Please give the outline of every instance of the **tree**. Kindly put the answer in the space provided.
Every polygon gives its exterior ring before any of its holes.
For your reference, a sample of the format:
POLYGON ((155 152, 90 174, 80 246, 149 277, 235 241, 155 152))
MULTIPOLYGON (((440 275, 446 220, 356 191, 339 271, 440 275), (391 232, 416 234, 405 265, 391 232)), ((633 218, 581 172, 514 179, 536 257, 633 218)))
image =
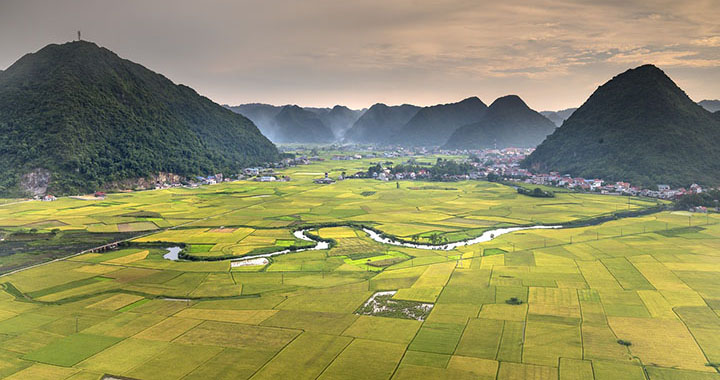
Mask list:
POLYGON ((490 182, 499 182, 502 178, 502 177, 494 173, 489 173, 487 176, 487 180, 490 182))

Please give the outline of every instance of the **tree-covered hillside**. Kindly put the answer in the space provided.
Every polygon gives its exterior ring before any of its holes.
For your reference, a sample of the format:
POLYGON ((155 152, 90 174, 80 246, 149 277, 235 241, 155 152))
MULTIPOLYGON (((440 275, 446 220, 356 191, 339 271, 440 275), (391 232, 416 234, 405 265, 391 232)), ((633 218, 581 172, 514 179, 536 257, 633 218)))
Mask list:
POLYGON ((49 174, 48 193, 79 193, 98 189, 108 182, 166 172, 188 175, 235 171, 246 165, 277 159, 278 154, 274 145, 262 135, 251 121, 220 106, 183 85, 176 85, 166 78, 90 42, 79 41, 58 45, 49 45, 35 53, 26 55, 0 74, 0 190, 3 195, 20 195, 28 182, 44 181, 45 175, 27 176, 29 172, 49 174))
POLYGON ((263 135, 273 142, 276 136, 277 127, 275 124, 275 118, 282 108, 281 106, 277 106, 259 103, 250 103, 233 106, 225 106, 229 109, 244 116, 250 120, 256 125, 263 135))
POLYGON ((461 126, 481 120, 487 111, 487 107, 478 97, 471 97, 456 103, 442 104, 422 108, 396 133, 392 140, 395 144, 410 146, 438 146, 443 144, 455 130, 461 126))
POLYGON ((582 177, 598 177, 608 180, 623 180, 639 185, 654 186, 660 183, 676 186, 685 186, 695 182, 708 185, 720 185, 720 146, 716 143, 720 138, 720 123, 712 114, 691 100, 663 71, 652 65, 645 65, 624 72, 598 88, 582 106, 558 129, 541 144, 523 163, 526 167, 542 171, 554 170, 582 177))
POLYGON ((473 149, 517 147, 533 147, 540 143, 549 134, 555 129, 554 123, 530 108, 517 95, 509 95, 497 99, 491 104, 483 118, 478 122, 460 127, 450 136, 443 148, 452 149, 473 149))
POLYGON ((326 143, 334 141, 335 137, 331 129, 325 125, 316 113, 304 109, 296 105, 289 105, 283 107, 273 120, 276 127, 274 141, 281 143, 326 143))
POLYGON ((418 111, 420 107, 406 104, 398 106, 388 106, 382 103, 378 103, 369 108, 353 125, 344 135, 346 141, 360 143, 388 144, 390 138, 396 134, 418 111))

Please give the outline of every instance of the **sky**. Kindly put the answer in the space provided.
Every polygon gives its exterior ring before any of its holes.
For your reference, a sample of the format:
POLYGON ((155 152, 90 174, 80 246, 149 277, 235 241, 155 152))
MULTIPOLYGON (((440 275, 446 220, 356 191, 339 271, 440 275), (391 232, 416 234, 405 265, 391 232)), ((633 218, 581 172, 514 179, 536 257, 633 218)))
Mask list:
POLYGON ((26 53, 33 52, 50 43, 62 43, 74 39, 80 29, 84 38, 192 88, 219 103, 233 105, 251 102, 313 106, 347 105, 352 108, 368 107, 375 103, 428 105, 453 102, 475 95, 489 105, 498 96, 517 94, 536 110, 555 110, 579 106, 601 84, 627 69, 651 62, 661 68, 695 100, 720 98, 720 0, 530 0, 353 0, 241 0, 231 1, 143 0, 0 0, 0 69, 5 69, 26 53))

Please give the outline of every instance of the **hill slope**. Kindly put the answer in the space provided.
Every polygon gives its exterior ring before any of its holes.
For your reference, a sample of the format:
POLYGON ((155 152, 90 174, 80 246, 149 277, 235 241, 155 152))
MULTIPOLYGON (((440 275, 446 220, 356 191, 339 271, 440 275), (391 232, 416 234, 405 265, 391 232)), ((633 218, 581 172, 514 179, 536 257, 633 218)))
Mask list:
POLYGON ((388 142, 389 138, 397 133, 418 111, 420 107, 406 104, 398 106, 389 106, 379 103, 374 105, 361 116, 345 134, 346 141, 361 143, 378 143, 383 144, 388 142))
POLYGON ((51 193, 74 193, 92 191, 111 181, 144 176, 159 172, 171 172, 182 175, 206 174, 218 171, 232 172, 245 165, 276 159, 278 154, 276 149, 249 120, 226 109, 199 95, 189 87, 176 85, 166 78, 90 42, 79 41, 58 45, 49 45, 34 54, 25 55, 0 75, 0 169, 0 193, 19 195, 23 187, 34 182, 34 192, 43 192, 45 185, 51 193))
POLYGON ((422 108, 397 132, 392 141, 398 144, 412 146, 441 146, 455 130, 461 126, 478 121, 484 116, 488 108, 478 97, 471 97, 456 103, 436 105, 422 108))
POLYGON ((674 185, 687 185, 693 182, 710 185, 720 184, 720 148, 716 143, 720 137, 720 124, 711 113, 692 101, 664 72, 652 65, 645 65, 624 72, 598 88, 582 106, 558 129, 541 144, 524 162, 524 166, 539 170, 555 170, 576 176, 599 177, 608 180, 625 180, 638 185, 654 186, 659 183, 674 185))
POLYGON ((540 143, 543 139, 555 129, 555 125, 549 120, 537 112, 529 108, 518 96, 510 95, 496 99, 488 109, 484 117, 478 122, 460 127, 451 135, 444 147, 448 149, 472 149, 516 147, 533 147, 540 143))
POLYGON ((304 109, 296 105, 289 105, 283 107, 280 112, 276 115, 273 121, 276 127, 275 136, 275 141, 281 143, 322 143, 331 142, 335 140, 334 134, 321 120, 316 113, 304 109))

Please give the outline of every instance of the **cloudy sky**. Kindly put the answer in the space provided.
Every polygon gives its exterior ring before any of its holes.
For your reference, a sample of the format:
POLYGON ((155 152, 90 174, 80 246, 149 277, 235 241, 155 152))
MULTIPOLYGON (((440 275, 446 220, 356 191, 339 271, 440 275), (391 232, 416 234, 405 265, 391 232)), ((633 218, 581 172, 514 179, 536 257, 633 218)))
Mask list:
POLYGON ((646 63, 654 63, 663 69, 695 100, 720 98, 720 0, 530 0, 355 0, 155 1, 55 0, 0 0, 0 70, 8 67, 23 54, 37 50, 49 43, 61 43, 73 39, 79 28, 85 38, 188 86, 220 103, 235 104, 250 102, 312 106, 343 104, 360 109, 377 102, 426 105, 451 102, 475 95, 487 103, 504 94, 518 94, 535 110, 559 109, 581 105, 596 87, 621 71, 646 63))

